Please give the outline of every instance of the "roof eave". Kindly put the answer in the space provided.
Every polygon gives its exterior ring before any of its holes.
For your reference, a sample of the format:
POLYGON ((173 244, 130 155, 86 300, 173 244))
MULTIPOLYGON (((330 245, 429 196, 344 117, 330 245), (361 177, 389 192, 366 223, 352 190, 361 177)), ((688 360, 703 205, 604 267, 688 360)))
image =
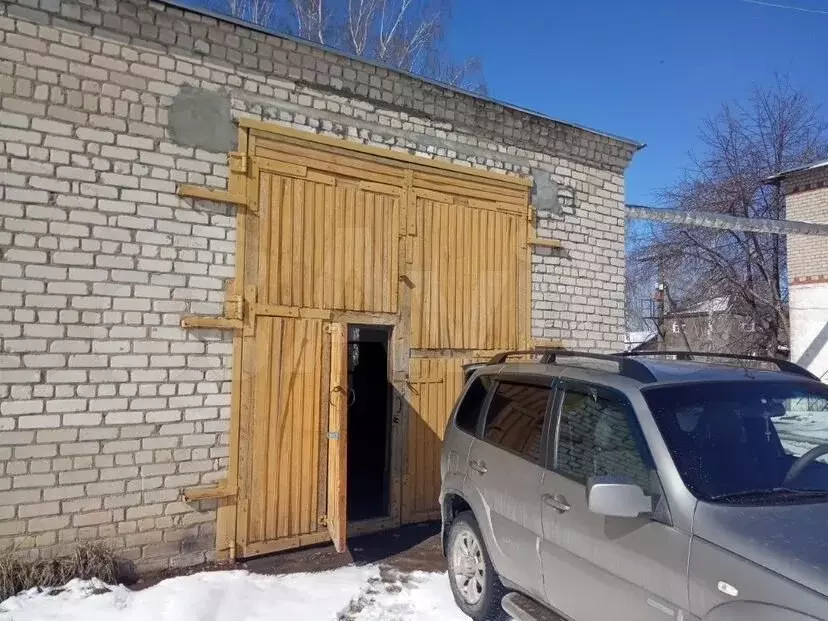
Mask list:
POLYGON ((764 182, 767 184, 774 185, 793 175, 801 173, 806 173, 824 167, 828 167, 828 159, 826 159, 806 165, 784 170, 765 178, 764 182))

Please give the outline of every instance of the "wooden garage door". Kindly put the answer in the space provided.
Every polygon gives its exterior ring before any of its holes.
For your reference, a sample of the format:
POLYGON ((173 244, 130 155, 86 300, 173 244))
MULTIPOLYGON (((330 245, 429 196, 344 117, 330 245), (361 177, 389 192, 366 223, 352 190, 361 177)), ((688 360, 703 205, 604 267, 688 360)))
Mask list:
POLYGON ((327 537, 326 529, 319 519, 325 512, 327 491, 319 469, 320 457, 325 449, 322 435, 327 425, 323 412, 327 415, 330 336, 323 320, 270 317, 258 317, 256 321, 255 356, 254 373, 250 376, 253 402, 251 421, 243 421, 240 451, 240 473, 246 480, 240 481, 239 498, 238 539, 243 557, 260 554, 318 541, 327 537))
POLYGON ((342 485, 347 467, 342 457, 345 439, 343 396, 330 390, 341 384, 341 362, 331 342, 343 338, 327 331, 335 322, 374 323, 394 326, 394 367, 388 370, 397 391, 411 406, 395 436, 392 481, 403 481, 392 495, 393 519, 416 521, 437 517, 440 448, 446 421, 462 385, 461 364, 491 355, 474 352, 521 347, 528 336, 527 186, 406 159, 394 154, 369 153, 345 142, 283 130, 271 134, 258 126, 249 133, 244 163, 248 204, 240 239, 237 292, 244 293, 237 454, 236 540, 239 556, 250 556, 333 539, 340 550, 344 544, 346 503, 342 485))

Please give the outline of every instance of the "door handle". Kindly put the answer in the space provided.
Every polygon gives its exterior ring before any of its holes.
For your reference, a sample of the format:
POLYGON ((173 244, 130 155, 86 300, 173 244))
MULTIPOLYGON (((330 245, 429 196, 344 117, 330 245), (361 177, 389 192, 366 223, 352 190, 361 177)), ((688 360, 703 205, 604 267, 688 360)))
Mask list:
POLYGON ((472 460, 468 463, 470 467, 481 475, 486 474, 488 470, 486 465, 484 461, 480 460, 481 461, 472 460))
POLYGON ((562 495, 558 494, 554 496, 547 494, 542 496, 543 502, 560 513, 565 513, 572 508, 562 495))

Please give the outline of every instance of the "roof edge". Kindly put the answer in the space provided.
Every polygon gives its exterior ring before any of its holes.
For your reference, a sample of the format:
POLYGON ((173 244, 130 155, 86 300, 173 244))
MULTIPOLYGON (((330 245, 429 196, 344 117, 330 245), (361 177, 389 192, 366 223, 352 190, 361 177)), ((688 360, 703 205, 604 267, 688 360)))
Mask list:
POLYGON ((544 113, 479 94, 465 89, 365 58, 305 39, 273 30, 224 14, 207 9, 186 4, 178 0, 152 0, 157 3, 171 6, 192 13, 197 14, 264 34, 287 40, 392 72, 397 73, 439 88, 534 117, 580 130, 623 143, 634 148, 636 152, 646 147, 645 143, 550 116, 544 113))
POLYGON ((775 184, 794 174, 809 172, 824 167, 828 167, 828 159, 825 159, 805 165, 784 170, 768 177, 764 180, 766 184, 775 184))

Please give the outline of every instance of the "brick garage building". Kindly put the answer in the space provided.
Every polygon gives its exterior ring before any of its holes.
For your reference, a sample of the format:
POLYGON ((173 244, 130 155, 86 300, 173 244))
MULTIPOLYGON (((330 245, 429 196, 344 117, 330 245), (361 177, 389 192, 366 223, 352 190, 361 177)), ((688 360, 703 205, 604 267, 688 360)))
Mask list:
MULTIPOLYGON (((383 164, 389 179, 436 171, 465 188, 488 183, 505 201, 526 187, 537 213, 527 243, 531 250, 531 338, 587 349, 620 350, 624 340, 624 170, 640 145, 456 91, 322 49, 166 4, 144 0, 28 0, 0 3, 0 445, 0 550, 45 557, 68 552, 79 540, 102 539, 143 568, 190 564, 238 554, 236 492, 227 475, 236 467, 240 439, 231 424, 233 405, 234 343, 242 331, 183 330, 182 315, 227 315, 225 290, 237 274, 236 231, 251 207, 181 197, 183 184, 216 189, 220 198, 238 194, 247 167, 244 141, 256 123, 240 130, 237 121, 249 118, 287 129, 279 144, 299 148, 303 131, 317 154, 364 146, 361 156, 383 164), (200 486, 221 491, 212 495, 184 497, 185 490, 200 486)), ((400 402, 413 399, 406 357, 398 351, 393 386, 400 402)), ((406 500, 394 491, 385 526, 404 521, 406 500)), ((404 457, 393 458, 391 487, 406 481, 404 457)), ((280 547, 310 542, 301 536, 280 547)))
MULTIPOLYGON (((808 368, 812 373, 824 379, 828 378, 828 243, 823 236, 789 235, 787 239, 790 333, 791 343, 791 360, 808 368)), ((791 220, 828 224, 828 161, 822 161, 811 165, 784 172, 774 177, 771 181, 780 185, 785 195, 786 219, 791 220)))

